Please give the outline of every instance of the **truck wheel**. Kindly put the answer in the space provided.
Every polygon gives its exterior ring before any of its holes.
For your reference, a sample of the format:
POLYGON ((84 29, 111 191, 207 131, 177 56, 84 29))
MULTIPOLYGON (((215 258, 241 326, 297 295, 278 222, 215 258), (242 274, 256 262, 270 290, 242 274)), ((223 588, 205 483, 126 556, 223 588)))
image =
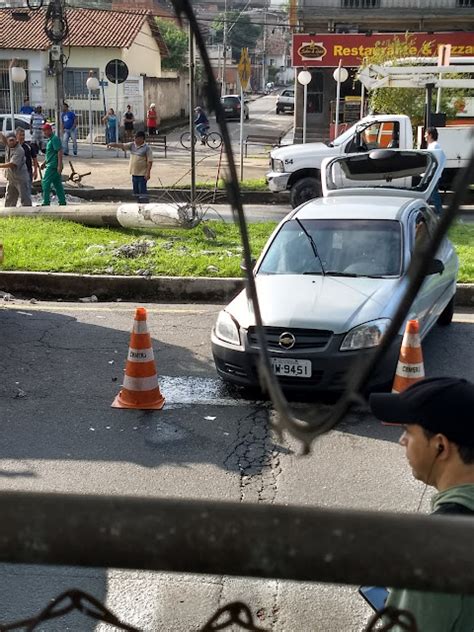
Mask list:
POLYGON ((452 321, 454 313, 454 296, 449 302, 443 311, 438 318, 437 323, 441 326, 448 326, 452 321))
POLYGON ((318 179, 314 177, 304 177, 297 181, 292 187, 290 193, 290 203, 293 209, 294 208, 307 201, 321 196, 321 185, 318 179))

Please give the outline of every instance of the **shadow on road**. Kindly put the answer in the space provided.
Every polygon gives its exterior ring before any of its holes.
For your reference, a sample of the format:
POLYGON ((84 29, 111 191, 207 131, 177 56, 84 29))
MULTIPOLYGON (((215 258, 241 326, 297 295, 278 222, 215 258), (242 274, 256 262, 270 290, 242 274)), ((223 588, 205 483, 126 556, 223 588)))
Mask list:
MULTIPOLYGON (((32 309, 23 304, 14 309, 0 310, 0 410, 0 489, 91 493, 220 498, 239 497, 271 502, 276 492, 273 462, 281 451, 289 451, 274 445, 269 428, 267 405, 230 397, 224 386, 220 392, 211 391, 207 400, 179 404, 179 395, 160 412, 111 409, 111 404, 120 387, 128 346, 133 315, 129 312, 123 316, 124 328, 111 327, 107 311, 102 309, 88 319, 103 318, 95 325, 65 314, 32 309)), ((0 622, 7 622, 38 613, 53 598, 68 588, 83 588, 104 603, 110 596, 110 580, 106 569, 51 568, 40 566, 21 566, 0 564, 0 622)), ((152 339, 159 372, 168 376, 163 382, 171 383, 174 375, 202 376, 203 384, 211 373, 209 356, 182 346, 152 339)), ((96 629, 97 623, 75 614, 66 619, 42 626, 42 630, 89 632, 96 629)), ((184 328, 177 314, 175 338, 188 339, 194 334, 184 328)))

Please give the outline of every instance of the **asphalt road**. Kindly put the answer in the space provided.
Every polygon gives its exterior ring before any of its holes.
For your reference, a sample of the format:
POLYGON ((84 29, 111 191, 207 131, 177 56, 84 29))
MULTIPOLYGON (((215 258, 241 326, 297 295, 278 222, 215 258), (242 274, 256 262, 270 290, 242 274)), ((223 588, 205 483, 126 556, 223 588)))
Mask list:
MULTIPOLYGON (((381 426, 362 408, 351 415, 336 430, 320 439, 309 457, 299 457, 299 446, 289 437, 280 442, 271 433, 268 421, 270 407, 227 390, 216 378, 210 353, 209 333, 220 307, 209 305, 149 305, 149 320, 162 391, 168 401, 162 412, 123 411, 109 408, 120 386, 135 305, 127 304, 31 303, 18 301, 0 307, 0 413, 0 489, 214 499, 247 502, 415 511, 423 488, 412 480, 397 440, 398 430, 381 426)), ((37 612, 53 597, 71 586, 85 589, 112 608, 121 618, 147 631, 186 632, 199 629, 220 605, 239 598, 249 603, 261 626, 276 632, 348 632, 361 630, 370 613, 354 588, 277 581, 110 570, 0 565, 1 623, 37 612)), ((457 312, 455 322, 448 329, 436 328, 425 341, 424 352, 427 375, 472 375, 474 367, 474 311, 457 312)), ((113 629, 76 615, 42 626, 40 630, 84 632, 113 629)), ((296 404, 301 415, 322 408, 317 401, 311 404, 296 404)))

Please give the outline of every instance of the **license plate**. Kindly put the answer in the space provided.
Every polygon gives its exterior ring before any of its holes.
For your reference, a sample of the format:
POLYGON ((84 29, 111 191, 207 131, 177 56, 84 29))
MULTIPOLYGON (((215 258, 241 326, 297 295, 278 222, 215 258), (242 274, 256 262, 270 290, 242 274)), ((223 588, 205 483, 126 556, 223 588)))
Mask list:
POLYGON ((233 109, 231 108, 225 108, 225 112, 233 112, 233 109))
POLYGON ((307 360, 285 358, 279 359, 275 358, 271 358, 271 362, 274 374, 278 376, 297 377, 307 378, 311 377, 312 369, 311 361, 307 360))

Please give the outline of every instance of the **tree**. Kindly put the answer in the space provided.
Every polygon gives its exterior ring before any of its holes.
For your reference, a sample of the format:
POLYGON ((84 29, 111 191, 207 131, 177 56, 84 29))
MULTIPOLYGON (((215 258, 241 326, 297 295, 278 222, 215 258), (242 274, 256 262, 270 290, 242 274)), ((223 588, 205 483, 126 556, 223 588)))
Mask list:
MULTIPOLYGON (((368 98, 370 110, 378 113, 397 114, 405 114, 409 116, 414 126, 422 124, 424 120, 425 106, 425 89, 401 88, 380 88, 370 92, 368 98)), ((396 62, 397 66, 409 65, 411 63, 403 60, 409 57, 426 57, 426 43, 420 47, 417 46, 414 36, 407 33, 402 39, 397 38, 383 42, 378 42, 371 53, 365 58, 359 70, 371 64, 381 65, 388 62, 396 62)), ((454 117, 459 109, 459 103, 455 102, 468 94, 469 90, 450 89, 444 88, 441 94, 441 111, 447 114, 448 118, 454 117)), ((454 73, 448 78, 457 78, 454 73)))
POLYGON ((184 69, 187 63, 188 41, 188 35, 171 19, 155 18, 158 27, 170 54, 162 60, 162 69, 167 70, 180 71, 184 69))
MULTIPOLYGON (((247 14, 233 11, 227 13, 228 33, 228 44, 232 49, 232 58, 236 60, 240 59, 241 51, 242 48, 248 48, 254 51, 256 42, 262 33, 262 25, 254 24, 247 14)), ((213 28, 217 42, 223 43, 224 19, 225 14, 220 14, 213 23, 213 28)))

